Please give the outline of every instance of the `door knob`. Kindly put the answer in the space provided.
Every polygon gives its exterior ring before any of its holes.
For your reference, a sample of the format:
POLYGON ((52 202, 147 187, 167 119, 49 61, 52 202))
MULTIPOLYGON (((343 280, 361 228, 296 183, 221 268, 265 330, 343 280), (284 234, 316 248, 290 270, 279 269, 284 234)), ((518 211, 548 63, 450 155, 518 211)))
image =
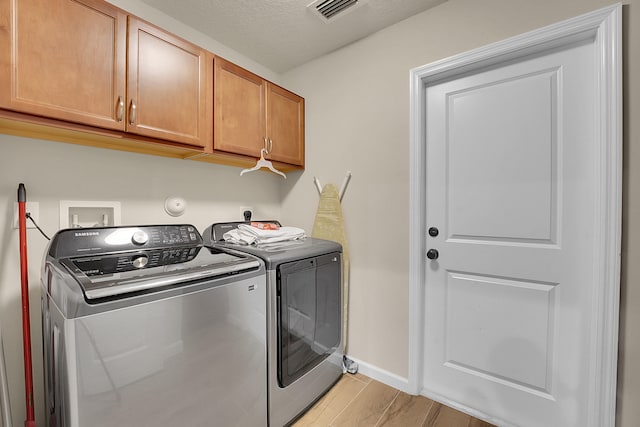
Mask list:
POLYGON ((432 237, 437 237, 439 233, 439 232, 438 228, 434 227, 430 227, 428 230, 428 234, 432 237))
POLYGON ((438 258, 439 257, 439 253, 438 250, 434 249, 429 249, 427 252, 427 258, 431 260, 434 260, 438 258))

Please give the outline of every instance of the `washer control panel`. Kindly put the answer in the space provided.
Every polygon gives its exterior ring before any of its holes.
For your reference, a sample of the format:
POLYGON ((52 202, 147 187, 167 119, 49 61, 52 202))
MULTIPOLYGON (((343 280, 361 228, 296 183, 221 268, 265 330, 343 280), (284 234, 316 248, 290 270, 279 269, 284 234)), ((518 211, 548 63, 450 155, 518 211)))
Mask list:
MULTIPOLYGON (((75 228, 62 230, 56 234, 49 248, 49 255, 57 258, 61 258, 88 255, 111 254, 115 252, 148 249, 157 249, 162 248, 169 250, 185 246, 202 246, 202 237, 193 225, 186 224, 178 225, 126 226, 118 227, 75 228)), ((136 265, 145 266, 149 260, 136 260, 136 265)))
POLYGON ((150 268, 182 263, 190 261, 194 259, 202 248, 201 246, 185 246, 187 247, 154 249, 137 252, 131 252, 98 256, 72 258, 71 262, 75 273, 81 272, 87 276, 98 276, 137 270, 145 268, 150 268))

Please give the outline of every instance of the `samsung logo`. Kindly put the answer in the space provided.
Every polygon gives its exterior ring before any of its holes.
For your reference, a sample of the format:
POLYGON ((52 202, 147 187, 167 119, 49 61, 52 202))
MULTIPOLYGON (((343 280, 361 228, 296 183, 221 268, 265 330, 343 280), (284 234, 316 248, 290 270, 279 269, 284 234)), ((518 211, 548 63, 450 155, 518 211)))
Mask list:
POLYGON ((75 237, 79 237, 94 236, 98 236, 99 234, 99 232, 76 232, 74 233, 75 237))

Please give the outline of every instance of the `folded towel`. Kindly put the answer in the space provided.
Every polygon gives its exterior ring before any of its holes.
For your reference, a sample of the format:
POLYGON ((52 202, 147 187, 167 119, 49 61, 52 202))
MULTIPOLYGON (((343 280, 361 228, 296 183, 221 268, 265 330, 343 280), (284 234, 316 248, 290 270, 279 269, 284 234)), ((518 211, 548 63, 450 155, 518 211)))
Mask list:
POLYGON ((243 245, 249 245, 255 242, 255 237, 253 236, 241 234, 237 229, 235 229, 224 233, 223 236, 224 241, 234 244, 243 245))
POLYGON ((257 245, 303 239, 306 237, 304 230, 296 227, 281 227, 276 230, 261 229, 247 224, 240 224, 237 229, 224 233, 223 238, 226 241, 237 244, 248 245, 257 245))

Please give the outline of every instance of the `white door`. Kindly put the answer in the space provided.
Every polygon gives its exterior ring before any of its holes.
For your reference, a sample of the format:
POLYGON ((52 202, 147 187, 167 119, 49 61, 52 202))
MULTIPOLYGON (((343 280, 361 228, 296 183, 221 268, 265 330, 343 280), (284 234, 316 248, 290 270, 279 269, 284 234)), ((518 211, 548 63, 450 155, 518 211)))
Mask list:
POLYGON ((591 425, 589 404, 593 398, 595 361, 593 332, 600 327, 596 314, 601 285, 600 270, 600 202, 601 154, 597 84, 598 72, 593 39, 589 39, 497 64, 426 86, 425 98, 426 182, 425 210, 426 250, 424 302, 423 373, 423 391, 502 423, 521 426, 564 427, 591 425))

